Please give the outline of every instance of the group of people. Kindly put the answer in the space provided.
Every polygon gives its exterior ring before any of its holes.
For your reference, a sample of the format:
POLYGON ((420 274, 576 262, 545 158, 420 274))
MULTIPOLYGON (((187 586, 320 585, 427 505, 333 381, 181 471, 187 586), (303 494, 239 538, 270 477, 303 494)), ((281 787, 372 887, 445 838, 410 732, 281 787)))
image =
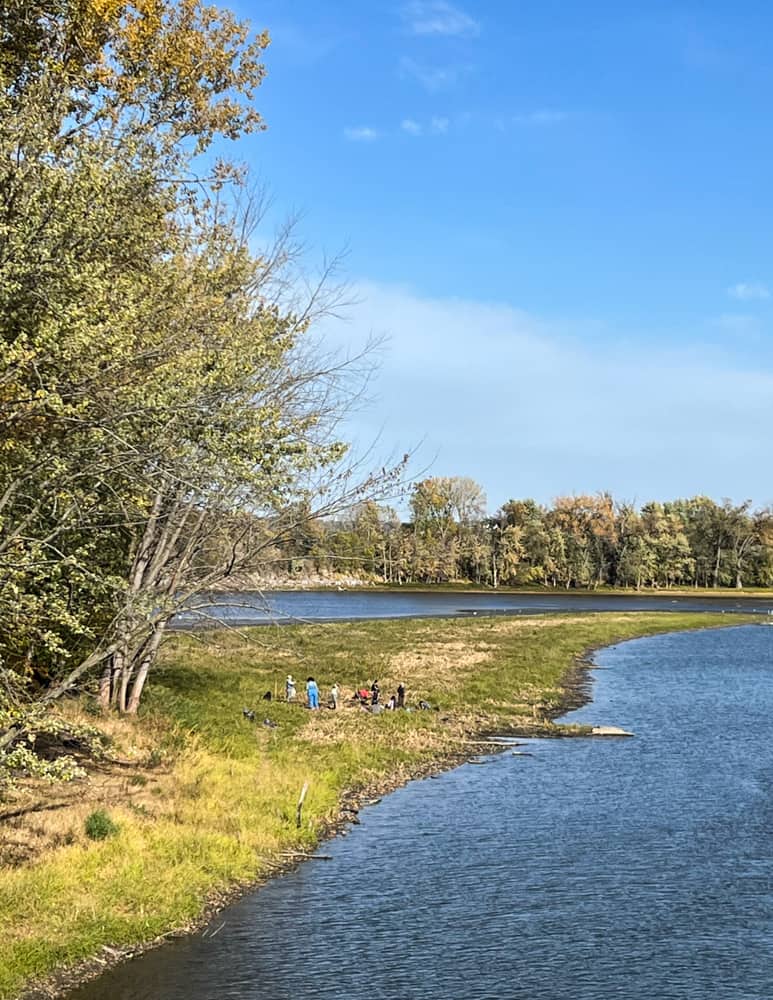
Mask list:
MULTIPOLYGON (((311 710, 318 710, 320 707, 320 692, 319 687, 314 677, 308 676, 305 688, 307 707, 311 710)), ((287 702, 295 702, 297 695, 296 683, 291 674, 287 674, 285 689, 286 697, 287 702)), ((334 710, 338 709, 339 701, 339 690, 338 685, 334 683, 329 690, 328 707, 334 710)))
MULTIPOLYGON (((394 693, 390 697, 384 706, 381 702, 381 691, 378 680, 374 680, 370 688, 364 687, 355 691, 352 700, 359 703, 361 707, 382 710, 392 710, 405 708, 405 685, 401 682, 394 693)), ((305 685, 306 705, 311 710, 318 710, 320 706, 320 690, 318 684, 313 676, 309 676, 305 685)), ((285 688, 286 700, 293 703, 297 697, 296 683, 291 674, 287 674, 285 688)), ((338 685, 334 683, 329 690, 328 707, 334 710, 338 710, 340 694, 338 685)))
POLYGON ((364 687, 357 690, 353 696, 353 700, 359 703, 361 707, 365 707, 392 710, 405 708, 405 685, 401 682, 397 687, 396 691, 391 695, 386 704, 381 704, 381 691, 378 680, 374 680, 369 690, 364 687))

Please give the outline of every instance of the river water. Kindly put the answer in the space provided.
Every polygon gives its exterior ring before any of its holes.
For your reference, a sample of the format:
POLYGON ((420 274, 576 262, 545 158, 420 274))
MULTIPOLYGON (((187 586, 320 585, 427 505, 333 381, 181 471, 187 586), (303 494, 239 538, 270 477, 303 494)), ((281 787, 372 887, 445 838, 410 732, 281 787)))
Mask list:
POLYGON ((418 1000, 766 1000, 773 997, 773 743, 773 629, 763 625, 637 639, 599 652, 593 702, 567 720, 619 725, 637 733, 634 739, 529 740, 530 758, 505 752, 487 759, 486 766, 464 765, 439 777, 412 783, 361 813, 362 824, 323 847, 333 861, 308 863, 221 913, 203 933, 159 949, 116 969, 72 994, 71 1000, 418 1000))
POLYGON ((666 593, 658 595, 572 593, 563 591, 525 594, 418 591, 371 591, 360 589, 347 591, 278 591, 214 594, 195 599, 196 608, 180 615, 176 620, 177 626, 190 627, 223 621, 233 625, 267 624, 271 622, 447 616, 479 614, 528 614, 564 611, 708 611, 773 613, 773 599, 755 598, 740 600, 731 596, 713 598, 699 597, 672 597, 666 593))

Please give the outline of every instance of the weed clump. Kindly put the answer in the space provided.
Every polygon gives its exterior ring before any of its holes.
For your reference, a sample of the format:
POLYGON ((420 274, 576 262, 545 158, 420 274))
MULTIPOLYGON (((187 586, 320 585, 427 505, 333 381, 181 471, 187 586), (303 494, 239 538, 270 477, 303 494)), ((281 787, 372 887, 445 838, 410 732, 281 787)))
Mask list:
POLYGON ((88 816, 85 822, 85 834, 92 840, 103 840, 114 835, 118 832, 119 827, 110 817, 105 811, 100 809, 93 812, 88 816))

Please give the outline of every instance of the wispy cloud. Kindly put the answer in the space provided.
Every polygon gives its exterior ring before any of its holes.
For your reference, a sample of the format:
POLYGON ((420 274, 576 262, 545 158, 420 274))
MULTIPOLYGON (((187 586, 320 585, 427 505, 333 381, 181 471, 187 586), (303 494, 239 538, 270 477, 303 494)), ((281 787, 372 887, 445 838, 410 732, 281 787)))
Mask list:
POLYGON ((378 130, 371 127, 357 127, 353 128, 349 127, 344 129, 344 135, 347 140, 359 142, 371 142, 377 140, 381 134, 378 130))
POLYGON ((444 0, 414 0, 403 7, 402 14, 410 32, 415 35, 430 36, 474 37, 480 34, 480 24, 474 18, 458 7, 452 5, 444 0))
POLYGON ((547 126, 559 124, 565 121, 568 117, 566 112, 550 109, 541 109, 514 115, 511 120, 514 125, 523 126, 547 126))
POLYGON ((419 63, 409 58, 405 57, 400 60, 399 69, 399 76, 404 79, 412 79, 419 83, 428 93, 436 93, 454 87, 472 68, 468 65, 456 65, 436 66, 419 63))
POLYGON ((329 331, 335 342, 350 347, 353 329, 391 335, 377 384, 378 400, 354 418, 352 436, 365 443, 386 426, 400 450, 423 438, 428 456, 438 455, 432 475, 469 475, 485 485, 495 503, 503 502, 518 488, 545 500, 565 492, 590 492, 607 487, 623 497, 686 496, 702 493, 723 497, 730 488, 742 496, 771 497, 768 470, 758 457, 768 449, 768 430, 773 420, 773 372, 759 363, 736 360, 710 339, 698 349, 665 348, 661 353, 633 340, 613 343, 583 337, 583 324, 546 319, 508 306, 455 299, 432 299, 403 288, 362 282, 354 288, 357 300, 349 323, 329 331), (599 425, 599 399, 614 419, 599 425), (562 407, 545 406, 546 387, 562 407), (513 392, 513 371, 518 372, 518 392, 513 392))
POLYGON ((740 282, 730 287, 727 291, 730 297, 742 301, 766 300, 770 298, 771 294, 767 286, 759 282, 740 282))
POLYGON ((402 120, 400 127, 402 131, 412 136, 433 135, 437 136, 447 134, 451 125, 451 119, 443 116, 434 116, 427 122, 421 122, 414 119, 407 118, 402 120))

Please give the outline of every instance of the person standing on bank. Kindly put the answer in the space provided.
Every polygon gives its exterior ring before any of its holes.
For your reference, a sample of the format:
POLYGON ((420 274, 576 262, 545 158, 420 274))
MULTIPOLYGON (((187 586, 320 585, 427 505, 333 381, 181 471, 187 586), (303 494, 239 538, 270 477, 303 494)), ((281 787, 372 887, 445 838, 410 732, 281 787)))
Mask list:
POLYGON ((307 680, 306 689, 308 708, 314 710, 319 709, 319 689, 317 684, 313 677, 309 676, 307 680))
POLYGON ((380 687, 377 680, 374 681, 371 687, 371 706, 376 706, 379 702, 380 687))
POLYGON ((397 688, 397 692, 396 707, 401 709, 405 707, 405 685, 401 681, 397 688))
POLYGON ((330 689, 329 705, 331 709, 336 710, 338 709, 339 694, 339 690, 338 686, 335 682, 330 689))
POLYGON ((290 702, 294 701, 296 696, 296 689, 295 682, 291 674, 288 674, 286 681, 286 700, 290 702))

